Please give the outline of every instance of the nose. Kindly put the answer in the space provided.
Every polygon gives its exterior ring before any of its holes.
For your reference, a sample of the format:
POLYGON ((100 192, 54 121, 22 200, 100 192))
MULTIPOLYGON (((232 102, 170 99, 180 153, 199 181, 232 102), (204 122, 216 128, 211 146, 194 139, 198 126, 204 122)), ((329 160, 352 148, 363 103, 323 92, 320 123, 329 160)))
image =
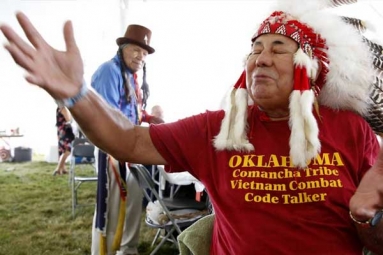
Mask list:
POLYGON ((138 52, 136 56, 136 57, 138 60, 142 60, 143 58, 143 53, 142 52, 138 52))
POLYGON ((258 56, 255 61, 255 65, 258 66, 271 66, 272 64, 272 54, 271 52, 267 50, 263 50, 258 56))
POLYGON ((140 51, 137 55, 137 59, 138 59, 142 61, 144 61, 146 57, 146 55, 144 51, 140 51))

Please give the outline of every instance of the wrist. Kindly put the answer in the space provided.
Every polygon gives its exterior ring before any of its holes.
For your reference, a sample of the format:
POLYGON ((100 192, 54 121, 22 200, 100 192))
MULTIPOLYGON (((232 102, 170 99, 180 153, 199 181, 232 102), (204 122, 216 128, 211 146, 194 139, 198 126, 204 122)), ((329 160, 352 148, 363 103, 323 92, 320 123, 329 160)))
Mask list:
POLYGON ((56 102, 59 107, 63 107, 70 108, 72 107, 79 101, 88 93, 89 89, 87 86, 85 81, 83 81, 79 92, 74 96, 70 98, 60 99, 62 100, 56 100, 56 102))

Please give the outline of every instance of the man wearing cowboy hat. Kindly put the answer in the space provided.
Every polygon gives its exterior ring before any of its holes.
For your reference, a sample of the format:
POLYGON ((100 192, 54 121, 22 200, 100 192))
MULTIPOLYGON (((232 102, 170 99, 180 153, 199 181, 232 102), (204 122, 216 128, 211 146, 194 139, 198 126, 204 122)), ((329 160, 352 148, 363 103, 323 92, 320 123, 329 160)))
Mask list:
MULTIPOLYGON (((139 240, 143 194, 137 183, 130 174, 128 165, 115 159, 110 155, 100 150, 96 150, 96 154, 98 174, 97 202, 92 230, 92 255, 107 254, 138 254, 137 248, 139 240)), ((149 89, 146 79, 146 65, 145 60, 148 54, 152 54, 155 50, 150 46, 151 32, 148 28, 135 24, 127 26, 125 35, 117 39, 118 50, 116 55, 110 60, 102 64, 92 76, 92 86, 113 108, 117 109, 132 122, 139 126, 142 122, 151 123, 162 123, 163 119, 147 114, 145 110, 147 99, 149 95, 149 89), (141 88, 137 84, 136 73, 143 68, 143 82, 141 88)))

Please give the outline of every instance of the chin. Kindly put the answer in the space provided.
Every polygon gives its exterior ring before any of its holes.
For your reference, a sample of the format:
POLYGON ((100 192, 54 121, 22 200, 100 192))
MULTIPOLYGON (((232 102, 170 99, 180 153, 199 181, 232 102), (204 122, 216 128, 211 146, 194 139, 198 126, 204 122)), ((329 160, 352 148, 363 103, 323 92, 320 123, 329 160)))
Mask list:
POLYGON ((135 73, 139 71, 141 69, 139 68, 131 68, 131 70, 135 73))
POLYGON ((264 105, 272 104, 272 102, 270 101, 272 101, 270 97, 262 96, 257 96, 252 98, 255 104, 259 105, 266 104, 264 105))

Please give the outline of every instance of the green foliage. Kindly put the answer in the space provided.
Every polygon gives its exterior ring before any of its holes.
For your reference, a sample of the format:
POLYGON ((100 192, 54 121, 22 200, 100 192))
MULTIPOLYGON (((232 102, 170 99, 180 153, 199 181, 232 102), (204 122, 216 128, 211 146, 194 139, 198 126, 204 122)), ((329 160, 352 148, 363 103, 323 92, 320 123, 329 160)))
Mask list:
MULTIPOLYGON (((0 255, 43 255, 47 254, 66 255, 89 255, 91 243, 91 230, 96 192, 96 183, 86 183, 82 185, 77 198, 81 204, 90 204, 91 206, 83 207, 76 209, 76 217, 72 218, 71 207, 71 193, 67 175, 61 176, 51 176, 56 165, 44 162, 33 162, 23 163, 0 163, 0 255)), ((141 233, 141 240, 139 251, 141 255, 150 254, 150 245, 156 231, 148 227, 142 222, 141 233)), ((169 244, 164 246, 157 254, 169 255, 177 254, 176 249, 169 244)), ((93 175, 93 169, 89 166, 81 166, 78 171, 82 171, 85 175, 93 175)))

